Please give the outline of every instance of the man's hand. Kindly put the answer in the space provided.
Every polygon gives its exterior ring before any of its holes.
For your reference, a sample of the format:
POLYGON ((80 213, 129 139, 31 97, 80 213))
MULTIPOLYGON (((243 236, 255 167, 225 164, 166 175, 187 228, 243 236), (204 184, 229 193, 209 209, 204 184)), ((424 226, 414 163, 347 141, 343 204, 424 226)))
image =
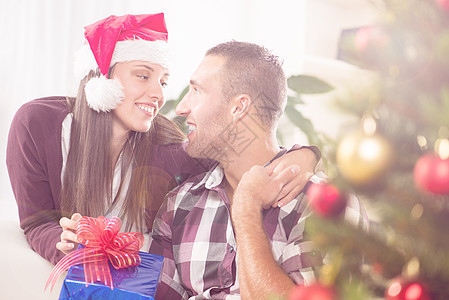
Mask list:
POLYGON ((269 208, 279 197, 285 187, 290 185, 301 169, 296 165, 291 165, 276 173, 272 172, 267 168, 259 166, 254 166, 243 175, 234 193, 233 200, 233 209, 242 210, 260 210, 269 208))
POLYGON ((314 152, 306 148, 302 148, 302 149, 291 151, 279 158, 275 160, 269 165, 266 168, 270 175, 276 175, 287 169, 293 165, 297 165, 300 167, 300 171, 285 184, 273 203, 272 204, 272 208, 277 206, 281 207, 287 204, 291 201, 304 189, 305 185, 313 175, 318 162, 317 158, 314 152))
POLYGON ((283 187, 286 183, 291 181, 299 172, 299 168, 296 164, 283 170, 278 174, 269 175, 269 171, 265 168, 261 166, 254 166, 243 175, 235 191, 231 205, 231 216, 236 239, 237 247, 240 259, 238 261, 238 273, 240 285, 240 290, 242 299, 263 299, 270 295, 277 295, 286 296, 286 293, 295 285, 292 280, 277 263, 273 256, 271 245, 264 228, 263 221, 263 208, 269 208, 277 198, 283 187), (260 280, 255 274, 263 274, 264 280, 260 280))
POLYGON ((61 241, 56 244, 56 248, 62 252, 67 255, 78 247, 78 242, 76 232, 76 222, 82 217, 78 212, 72 215, 71 219, 64 217, 60 219, 60 225, 63 229, 63 232, 61 234, 61 241))

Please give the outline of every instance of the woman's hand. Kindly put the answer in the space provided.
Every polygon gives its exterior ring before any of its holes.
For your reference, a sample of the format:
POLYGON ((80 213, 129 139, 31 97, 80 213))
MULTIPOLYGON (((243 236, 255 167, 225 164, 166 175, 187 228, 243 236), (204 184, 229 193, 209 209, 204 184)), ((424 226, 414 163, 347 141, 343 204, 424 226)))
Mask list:
POLYGON ((76 232, 76 222, 83 217, 78 213, 72 215, 71 220, 65 217, 61 218, 59 223, 63 230, 61 234, 61 241, 56 244, 56 248, 62 252, 67 255, 78 247, 78 242, 76 232))
POLYGON ((291 151, 277 159, 267 166, 266 168, 270 175, 270 176, 280 174, 280 173, 293 165, 299 165, 300 170, 295 177, 284 185, 272 207, 281 207, 287 204, 295 198, 304 188, 306 184, 314 174, 314 172, 318 162, 317 158, 314 152, 307 148, 302 148, 297 150, 291 151))
POLYGON ((248 171, 244 173, 233 195, 232 210, 233 213, 240 213, 246 218, 249 213, 259 212, 263 209, 268 209, 272 205, 274 200, 278 198, 280 193, 287 183, 292 181, 299 171, 299 167, 295 165, 290 166, 279 172, 279 174, 272 174, 270 177, 268 170, 261 166, 254 166, 248 171))

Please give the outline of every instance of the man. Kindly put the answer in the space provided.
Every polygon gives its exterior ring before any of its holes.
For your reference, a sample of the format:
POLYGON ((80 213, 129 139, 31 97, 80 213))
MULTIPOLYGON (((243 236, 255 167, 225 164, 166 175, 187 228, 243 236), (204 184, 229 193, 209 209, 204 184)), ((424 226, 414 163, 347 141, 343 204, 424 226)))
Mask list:
POLYGON ((268 165, 272 160, 284 154, 286 150, 279 147, 276 140, 276 129, 286 103, 286 78, 278 58, 262 47, 252 44, 233 41, 211 48, 190 79, 190 90, 179 104, 175 113, 185 117, 189 127, 187 152, 190 156, 215 159, 220 163, 207 173, 189 180, 168 195, 156 218, 151 236, 150 252, 165 256, 164 263, 156 298, 167 299, 186 299, 192 297, 211 299, 256 299, 276 295, 285 296, 295 283, 311 283, 314 279, 313 266, 322 264, 322 259, 314 250, 309 242, 303 239, 304 222, 308 215, 306 198, 299 189, 294 191, 298 196, 290 203, 282 207, 271 207, 281 191, 282 185, 287 182, 300 170, 296 164, 278 174, 268 165))

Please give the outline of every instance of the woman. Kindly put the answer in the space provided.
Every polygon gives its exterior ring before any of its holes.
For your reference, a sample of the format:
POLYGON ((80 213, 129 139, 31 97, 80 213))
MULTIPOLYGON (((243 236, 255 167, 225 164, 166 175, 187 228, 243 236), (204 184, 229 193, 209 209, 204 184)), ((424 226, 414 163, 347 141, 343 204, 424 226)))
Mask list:
MULTIPOLYGON (((43 257, 55 264, 65 255, 76 247, 76 236, 73 231, 73 224, 81 215, 96 216, 121 216, 126 231, 140 231, 147 234, 151 230, 153 219, 166 193, 188 177, 207 171, 214 162, 189 158, 183 148, 184 136, 169 120, 157 114, 164 103, 163 90, 168 78, 166 41, 167 33, 163 14, 139 15, 112 16, 85 27, 86 44, 82 49, 77 62, 83 78, 76 98, 51 97, 34 100, 22 106, 15 115, 10 131, 7 152, 7 166, 19 210, 20 223, 31 247, 43 257), (61 219, 62 229, 57 222, 61 219)), ((300 150, 291 154, 305 170, 313 170, 316 160, 310 166, 301 164, 300 158, 313 156, 312 151, 300 150)), ((303 177, 298 177, 297 181, 304 185, 306 181, 303 177)))

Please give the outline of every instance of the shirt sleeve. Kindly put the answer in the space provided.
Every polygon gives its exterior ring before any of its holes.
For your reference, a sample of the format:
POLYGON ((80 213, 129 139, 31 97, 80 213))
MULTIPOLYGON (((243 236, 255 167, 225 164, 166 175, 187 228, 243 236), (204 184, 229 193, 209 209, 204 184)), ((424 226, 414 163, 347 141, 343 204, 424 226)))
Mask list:
POLYGON ((186 149, 186 143, 176 143, 178 144, 157 145, 154 149, 152 164, 155 167, 166 171, 174 181, 178 185, 182 183, 191 177, 207 172, 217 164, 217 162, 211 159, 193 158, 188 155, 186 149))
POLYGON ((311 214, 310 208, 307 204, 307 200, 306 196, 302 194, 301 199, 297 203, 294 208, 287 216, 284 220, 290 219, 294 220, 292 225, 287 225, 289 222, 281 222, 292 229, 284 228, 289 233, 287 237, 287 243, 280 257, 278 262, 281 267, 296 284, 310 284, 316 280, 315 267, 323 265, 323 259, 321 253, 315 248, 314 244, 305 237, 305 225, 307 220, 311 214))
POLYGON ((36 133, 45 131, 44 127, 30 122, 29 109, 31 109, 28 106, 20 108, 13 120, 10 129, 7 148, 6 162, 13 192, 15 196, 18 207, 20 224, 32 249, 38 253, 43 257, 53 263, 57 263, 65 254, 56 249, 56 244, 60 239, 60 235, 62 230, 58 223, 60 216, 59 210, 56 209, 52 193, 46 160, 45 151, 42 150, 45 146, 46 141, 44 133, 39 137, 36 133))
MULTIPOLYGON (((193 158, 188 155, 186 150, 187 144, 188 143, 185 143, 181 145, 181 149, 180 150, 183 156, 186 156, 186 163, 183 167, 187 176, 184 179, 184 181, 189 178, 207 172, 216 166, 219 163, 216 161, 211 159, 199 158, 193 158)), ((182 182, 178 182, 179 185, 182 182)))
POLYGON ((312 151, 315 155, 317 159, 317 161, 320 161, 322 157, 322 155, 320 149, 316 146, 311 146, 294 144, 287 152, 289 152, 301 149, 308 149, 312 151))
MULTIPOLYGON (((312 212, 308 203, 307 198, 304 194, 293 210, 284 219, 284 221, 289 219, 297 221, 291 226, 284 227, 285 232, 289 232, 287 239, 287 244, 282 253, 279 263, 282 268, 292 279, 297 284, 310 284, 316 280, 317 268, 326 263, 325 253, 321 252, 305 234, 305 229, 306 223, 312 212), (289 227, 292 227, 291 231, 289 231, 289 227)), ((360 230, 367 231, 369 226, 369 221, 365 210, 361 202, 355 194, 349 195, 347 205, 344 214, 344 220, 360 230)), ((284 224, 288 224, 288 222, 282 222, 284 224)))

